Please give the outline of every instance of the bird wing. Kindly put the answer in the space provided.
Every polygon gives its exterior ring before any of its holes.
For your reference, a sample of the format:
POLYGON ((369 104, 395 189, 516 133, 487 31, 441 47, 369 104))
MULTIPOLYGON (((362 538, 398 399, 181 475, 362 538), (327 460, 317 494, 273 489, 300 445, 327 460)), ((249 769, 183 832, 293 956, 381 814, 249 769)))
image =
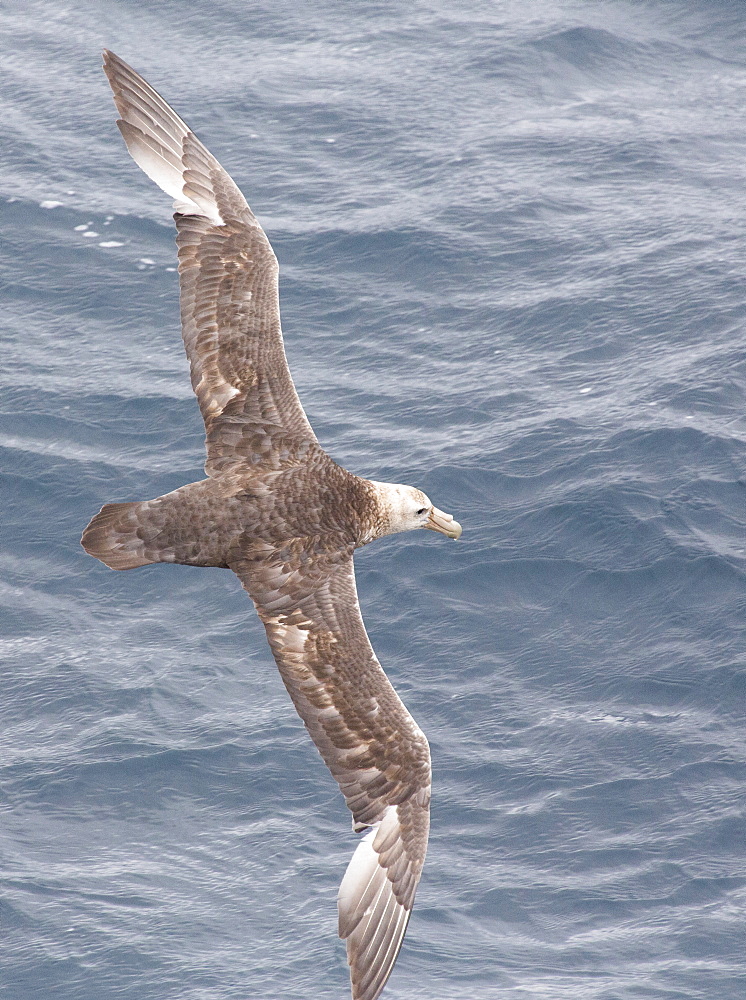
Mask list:
POLYGON ((365 629, 358 602, 351 549, 339 550, 338 539, 325 550, 319 538, 293 540, 281 548, 254 540, 232 566, 257 607, 285 685, 316 746, 344 794, 356 831, 367 831, 357 847, 340 886, 338 901, 340 938, 346 939, 354 1000, 376 1000, 390 975, 404 936, 425 857, 429 830, 430 760, 428 742, 397 695, 376 658, 365 629))
POLYGON ((191 379, 206 427, 207 475, 213 475, 238 462, 279 469, 298 462, 317 442, 296 392, 285 357, 280 322, 277 261, 267 237, 232 178, 153 88, 120 58, 108 50, 104 52, 104 66, 121 119, 117 123, 132 157, 148 176, 174 199, 180 279, 182 334, 191 370, 191 379))

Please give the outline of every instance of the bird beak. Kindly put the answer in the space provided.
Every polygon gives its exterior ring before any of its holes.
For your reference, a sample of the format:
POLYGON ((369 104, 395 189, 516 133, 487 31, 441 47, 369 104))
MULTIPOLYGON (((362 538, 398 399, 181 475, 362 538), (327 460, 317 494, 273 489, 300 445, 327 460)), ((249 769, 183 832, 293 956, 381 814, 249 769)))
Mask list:
POLYGON ((429 515, 428 523, 424 527, 441 533, 452 539, 458 539, 462 533, 462 527, 452 516, 432 506, 429 515))

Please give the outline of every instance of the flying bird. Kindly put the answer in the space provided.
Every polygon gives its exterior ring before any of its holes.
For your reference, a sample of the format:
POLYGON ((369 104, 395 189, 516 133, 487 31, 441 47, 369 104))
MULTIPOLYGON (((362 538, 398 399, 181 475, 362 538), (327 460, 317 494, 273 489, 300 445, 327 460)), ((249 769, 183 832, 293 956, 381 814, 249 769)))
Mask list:
POLYGON ((367 636, 358 602, 353 564, 354 549, 389 534, 426 527, 457 540, 462 527, 416 487, 365 480, 343 469, 322 449, 301 406, 286 362, 280 324, 277 260, 265 234, 232 178, 155 90, 117 55, 105 50, 103 63, 121 119, 117 123, 133 160, 174 202, 178 252, 182 333, 194 389, 206 428, 206 478, 149 501, 106 504, 85 529, 81 542, 87 552, 113 569, 123 570, 160 562, 232 569, 254 603, 289 695, 351 810, 354 830, 363 834, 343 878, 338 895, 339 935, 346 941, 353 1000, 376 1000, 389 977, 406 931, 428 844, 431 777, 429 744, 383 672, 367 636))

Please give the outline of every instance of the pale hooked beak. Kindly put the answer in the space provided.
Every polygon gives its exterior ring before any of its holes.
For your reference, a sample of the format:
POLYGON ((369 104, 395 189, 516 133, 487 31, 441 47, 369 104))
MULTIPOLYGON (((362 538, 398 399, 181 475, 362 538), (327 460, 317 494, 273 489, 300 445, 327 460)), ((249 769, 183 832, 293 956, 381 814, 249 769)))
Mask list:
POLYGON ((441 533, 452 539, 458 539, 462 533, 462 527, 452 516, 434 507, 432 507, 429 513, 429 518, 427 523, 424 527, 441 533))

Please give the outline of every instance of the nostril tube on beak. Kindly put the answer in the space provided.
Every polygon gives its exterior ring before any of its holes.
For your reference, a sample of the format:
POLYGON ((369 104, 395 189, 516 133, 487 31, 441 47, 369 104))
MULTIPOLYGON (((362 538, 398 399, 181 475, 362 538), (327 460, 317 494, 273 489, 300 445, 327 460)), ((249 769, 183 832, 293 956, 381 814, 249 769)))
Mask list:
POLYGON ((425 527, 443 534, 452 539, 458 539, 462 533, 462 526, 450 515, 434 507, 430 512, 428 522, 425 527))

